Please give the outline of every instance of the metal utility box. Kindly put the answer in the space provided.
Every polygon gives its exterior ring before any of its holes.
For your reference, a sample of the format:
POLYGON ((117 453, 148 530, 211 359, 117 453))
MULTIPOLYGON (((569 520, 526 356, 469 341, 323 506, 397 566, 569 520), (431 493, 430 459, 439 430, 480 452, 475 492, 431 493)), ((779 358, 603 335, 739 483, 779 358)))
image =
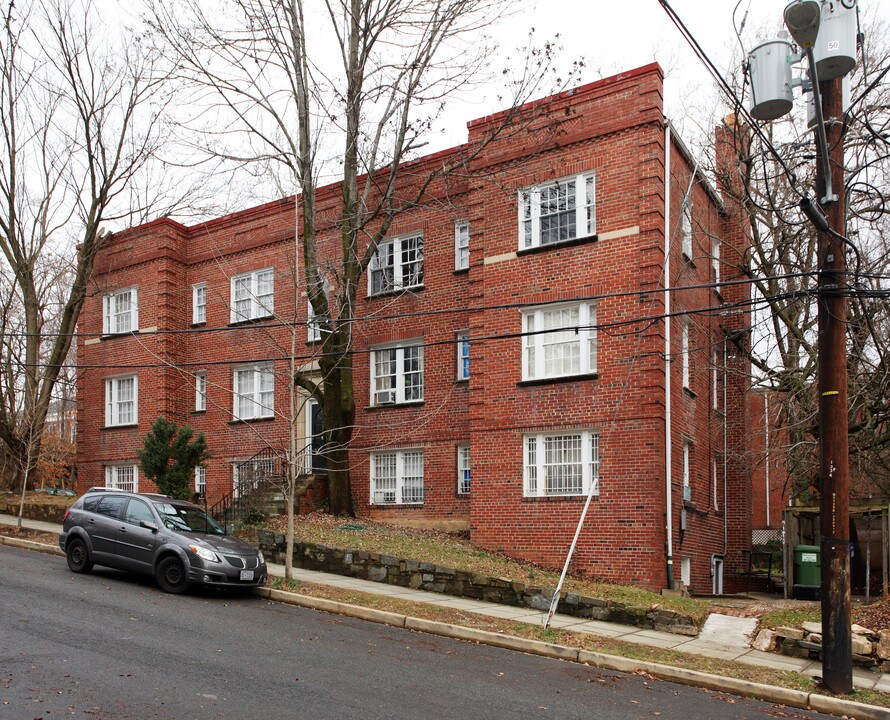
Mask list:
POLYGON ((857 55, 856 41, 857 27, 855 0, 843 0, 839 2, 822 2, 821 26, 813 50, 819 81, 831 80, 847 74, 855 67, 857 55))
POLYGON ((790 112, 793 105, 791 51, 791 43, 787 40, 778 38, 760 43, 750 52, 748 62, 751 81, 751 115, 758 120, 773 120, 783 116, 790 112))
POLYGON ((821 582, 821 552, 819 546, 811 545, 795 545, 794 550, 794 583, 792 596, 796 599, 817 599, 821 582))

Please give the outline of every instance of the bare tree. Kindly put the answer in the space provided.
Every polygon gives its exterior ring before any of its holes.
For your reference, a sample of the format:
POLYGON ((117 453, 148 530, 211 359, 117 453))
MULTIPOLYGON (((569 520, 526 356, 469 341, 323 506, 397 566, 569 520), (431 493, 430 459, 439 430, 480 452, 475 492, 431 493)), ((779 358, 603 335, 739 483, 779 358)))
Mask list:
POLYGON ((48 410, 71 348, 78 317, 88 290, 96 254, 108 235, 101 229, 105 223, 138 221, 156 210, 152 202, 166 203, 165 184, 159 177, 149 196, 137 189, 154 162, 162 142, 164 99, 159 56, 142 45, 137 38, 118 38, 100 28, 96 11, 90 0, 8 0, 3 5, 0 39, 0 244, 4 290, 2 323, 3 353, 0 374, 4 399, 0 406, 0 446, 21 481, 36 466, 48 410), (134 196, 155 198, 133 207, 134 196))
MULTIPOLYGON (((451 95, 467 88, 490 66, 493 45, 483 32, 507 7, 505 0, 332 0, 322 4, 291 0, 232 0, 228 3, 156 0, 151 9, 153 28, 177 57, 181 73, 194 84, 196 105, 213 109, 214 127, 197 118, 205 149, 237 165, 251 164, 258 172, 276 168, 299 193, 299 225, 296 239, 302 285, 322 336, 317 375, 294 365, 292 381, 320 403, 323 408, 331 513, 354 514, 348 457, 355 416, 352 347, 357 291, 378 247, 398 214, 425 202, 431 185, 459 169, 465 172, 470 158, 500 133, 507 131, 516 117, 508 112, 486 139, 436 166, 407 176, 403 169, 421 148, 451 95), (317 188, 337 179, 336 257, 321 247, 329 218, 320 218, 317 188)), ((562 81, 552 72, 553 45, 546 45, 515 62, 517 72, 504 74, 505 107, 514 107, 540 89, 562 81)), ((299 461, 291 452, 292 476, 299 461)), ((292 506, 288 508, 288 528, 292 527, 292 506)))

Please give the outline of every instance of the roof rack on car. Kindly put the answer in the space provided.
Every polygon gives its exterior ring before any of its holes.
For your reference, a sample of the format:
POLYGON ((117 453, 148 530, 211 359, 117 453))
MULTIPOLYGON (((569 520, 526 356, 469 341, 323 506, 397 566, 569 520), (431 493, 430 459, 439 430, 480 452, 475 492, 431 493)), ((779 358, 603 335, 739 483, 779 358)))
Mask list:
POLYGON ((110 487, 104 486, 92 486, 85 491, 85 493, 102 492, 126 492, 119 488, 110 487))
POLYGON ((145 497, 153 498, 168 499, 174 499, 172 496, 164 494, 158 493, 138 493, 145 497))

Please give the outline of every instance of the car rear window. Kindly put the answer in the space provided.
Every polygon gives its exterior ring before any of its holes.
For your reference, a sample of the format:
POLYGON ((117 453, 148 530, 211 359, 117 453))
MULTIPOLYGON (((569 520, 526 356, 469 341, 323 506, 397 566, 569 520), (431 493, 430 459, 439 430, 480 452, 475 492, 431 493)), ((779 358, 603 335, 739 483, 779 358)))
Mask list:
POLYGON ((103 515, 117 519, 122 518, 123 509, 127 502, 128 498, 120 496, 107 495, 100 500, 95 510, 97 514, 103 515))
POLYGON ((102 496, 91 495, 83 499, 82 504, 83 509, 90 512, 95 512, 97 506, 99 502, 102 498, 102 496))

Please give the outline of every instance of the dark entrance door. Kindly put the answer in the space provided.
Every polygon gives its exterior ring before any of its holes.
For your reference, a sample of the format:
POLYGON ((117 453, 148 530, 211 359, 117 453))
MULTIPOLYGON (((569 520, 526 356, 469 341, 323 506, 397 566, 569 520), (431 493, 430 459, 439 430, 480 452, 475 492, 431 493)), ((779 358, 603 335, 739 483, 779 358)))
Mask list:
POLYGON ((323 453, 325 443, 323 429, 323 410, 320 404, 315 401, 310 404, 311 464, 311 472, 315 474, 326 474, 327 470, 327 463, 326 458, 323 453))

